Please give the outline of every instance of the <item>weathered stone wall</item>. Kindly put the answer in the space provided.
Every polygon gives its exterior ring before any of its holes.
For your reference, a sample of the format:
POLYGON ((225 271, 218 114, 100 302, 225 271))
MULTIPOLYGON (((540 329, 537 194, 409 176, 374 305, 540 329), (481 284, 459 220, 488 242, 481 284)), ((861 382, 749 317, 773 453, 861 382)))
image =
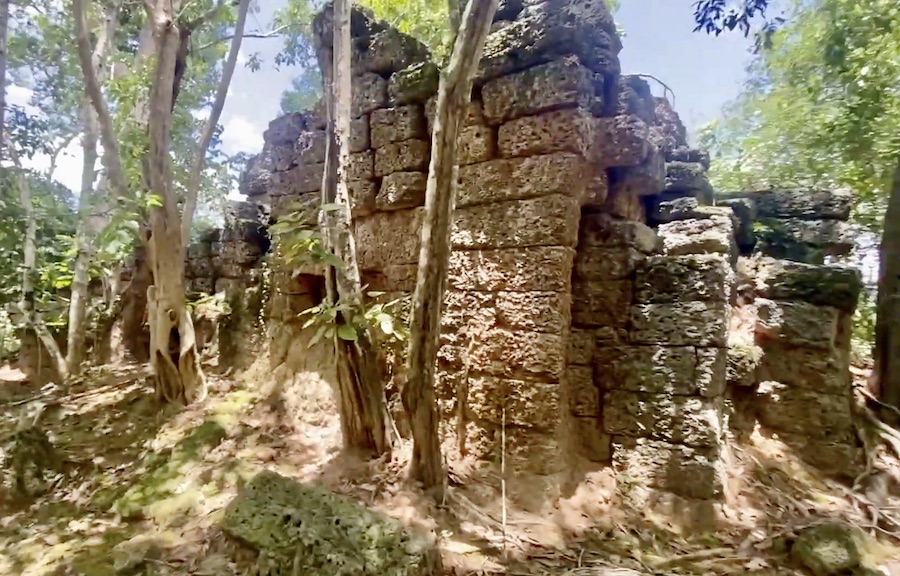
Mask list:
POLYGON ((229 202, 226 208, 224 228, 211 231, 189 246, 185 270, 187 295, 191 299, 203 294, 223 294, 230 310, 229 314, 219 319, 195 317, 198 345, 202 348, 215 338, 218 349, 219 362, 221 367, 245 367, 250 363, 256 344, 260 344, 261 313, 266 285, 262 272, 262 260, 270 245, 265 228, 265 215, 255 203, 229 202))
MULTIPOLYGON (((528 0, 502 3, 488 41, 460 141, 459 188, 453 225, 449 284, 445 301, 436 393, 442 417, 442 433, 456 455, 497 461, 504 430, 513 499, 536 490, 552 494, 570 473, 613 466, 623 494, 635 505, 709 503, 723 500, 727 434, 755 425, 789 439, 800 449, 823 445, 849 456, 849 319, 855 306, 859 277, 852 270, 824 265, 825 256, 847 253, 848 196, 840 193, 773 192, 732 195, 717 202, 708 179, 709 155, 688 146, 684 127, 666 100, 654 97, 641 77, 620 76, 617 54, 621 47, 603 0, 528 0), (817 417, 797 413, 812 401, 817 417)), ((356 11, 353 18, 354 74, 351 180, 354 232, 363 282, 391 298, 414 290, 438 72, 423 45, 356 11)), ((324 165, 325 123, 320 107, 271 122, 263 149, 243 178, 243 191, 276 221, 288 215, 314 228, 324 165)), ((267 311, 274 363, 282 363, 303 333, 295 314, 318 302, 323 288, 317 270, 274 269, 267 311)), ((394 375, 402 370, 402 356, 394 362, 394 375)))

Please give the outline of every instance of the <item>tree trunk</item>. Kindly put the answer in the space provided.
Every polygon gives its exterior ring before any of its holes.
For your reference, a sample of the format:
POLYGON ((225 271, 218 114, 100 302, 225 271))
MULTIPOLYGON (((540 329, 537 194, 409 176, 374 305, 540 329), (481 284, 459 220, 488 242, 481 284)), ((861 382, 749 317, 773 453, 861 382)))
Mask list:
POLYGON ((150 236, 147 242, 152 284, 148 289, 148 319, 151 345, 150 358, 154 373, 157 396, 164 402, 187 404, 204 398, 206 393, 205 378, 200 365, 191 318, 185 302, 183 245, 181 233, 181 220, 177 207, 177 196, 173 184, 169 148, 176 60, 181 37, 173 19, 173 5, 165 0, 158 0, 152 14, 153 33, 156 44, 156 69, 153 77, 149 105, 149 149, 145 164, 146 176, 151 192, 159 197, 161 205, 150 210, 150 236))
POLYGON ((9 16, 9 0, 0 0, 0 158, 3 158, 3 149, 5 140, 2 136, 2 133, 5 129, 6 83, 6 71, 8 58, 7 49, 8 24, 9 16))
POLYGON ((426 193, 425 215, 412 312, 408 359, 409 365, 407 381, 402 390, 402 401, 409 415, 414 444, 410 470, 411 477, 421 481, 425 488, 435 490, 439 501, 443 494, 445 477, 438 433, 438 423, 434 398, 435 369, 440 331, 441 308, 448 273, 450 250, 450 229, 457 185, 457 143, 460 127, 469 103, 474 78, 497 5, 498 0, 469 0, 449 63, 441 75, 432 139, 432 149, 426 193))
MULTIPOLYGON (((342 208, 336 211, 323 211, 321 216, 326 245, 342 260, 343 266, 326 268, 326 298, 331 303, 342 302, 359 311, 363 304, 362 288, 351 227, 349 190, 347 183, 350 154, 349 141, 351 110, 351 67, 350 0, 335 0, 331 36, 333 41, 320 47, 320 60, 327 93, 333 97, 326 99, 327 119, 326 161, 322 189, 322 204, 339 204, 342 208)), ((342 429, 345 448, 382 455, 391 452, 390 420, 384 396, 384 380, 368 330, 359 330, 357 340, 351 341, 335 338, 342 429)))
POLYGON ((88 290, 90 278, 89 272, 93 254, 91 242, 91 225, 90 221, 94 192, 95 168, 97 157, 97 136, 95 114, 86 100, 83 112, 85 125, 82 143, 83 158, 81 192, 79 196, 79 219, 76 234, 77 254, 74 265, 69 308, 66 363, 68 371, 72 374, 79 374, 85 353, 85 323, 87 306, 89 298, 88 290))
POLYGON ((885 216, 879 255, 880 262, 878 287, 876 327, 874 354, 875 378, 880 390, 881 400, 893 406, 900 406, 900 158, 894 168, 885 216))
MULTIPOLYGON (((66 359, 67 369, 70 374, 78 374, 85 357, 85 323, 87 306, 89 299, 88 288, 90 279, 89 272, 93 255, 92 240, 96 233, 91 212, 95 198, 96 162, 98 158, 97 148, 100 130, 99 121, 89 96, 85 94, 82 107, 83 134, 82 139, 83 156, 81 190, 79 197, 79 219, 76 234, 77 255, 73 269, 73 276, 69 309, 66 359)), ((108 67, 105 61, 107 53, 115 33, 118 21, 118 5, 114 2, 107 9, 104 15, 104 22, 91 58, 91 65, 99 82, 103 82, 108 76, 108 67)))
MULTIPOLYGON (((137 64, 142 67, 147 55, 155 56, 149 100, 136 103, 134 114, 139 124, 148 126, 149 149, 143 160, 145 182, 150 192, 159 198, 161 205, 150 210, 149 228, 143 236, 152 284, 147 289, 147 318, 150 335, 150 361, 154 370, 157 396, 165 402, 189 403, 205 397, 206 383, 200 365, 191 318, 186 309, 184 283, 185 241, 182 236, 182 226, 189 227, 193 210, 186 210, 183 219, 178 210, 178 195, 174 185, 169 147, 173 110, 181 77, 176 71, 177 63, 185 64, 182 48, 190 33, 222 10, 226 4, 220 0, 215 8, 196 20, 184 23, 176 21, 175 16, 182 8, 179 0, 144 0, 149 20, 140 37, 137 64)), ((92 65, 90 36, 86 19, 85 0, 73 0, 77 44, 86 90, 97 114, 104 151, 103 159, 112 188, 119 194, 127 194, 128 186, 111 115, 102 93, 100 80, 92 65)), ((234 42, 207 126, 215 126, 222 109, 242 36, 249 0, 241 0, 234 42)), ((201 173, 212 132, 205 128, 194 164, 196 173, 201 173)), ((188 203, 195 203, 199 178, 192 178, 184 195, 188 203)))
POLYGON ((24 317, 25 330, 33 330, 50 355, 58 375, 64 383, 68 378, 65 360, 55 339, 43 322, 42 318, 35 308, 35 285, 34 281, 37 274, 36 249, 36 237, 37 223, 32 201, 31 189, 20 160, 12 143, 7 140, 8 153, 12 158, 19 172, 18 184, 20 191, 20 201, 26 218, 26 231, 24 241, 24 254, 21 301, 19 306, 24 317))

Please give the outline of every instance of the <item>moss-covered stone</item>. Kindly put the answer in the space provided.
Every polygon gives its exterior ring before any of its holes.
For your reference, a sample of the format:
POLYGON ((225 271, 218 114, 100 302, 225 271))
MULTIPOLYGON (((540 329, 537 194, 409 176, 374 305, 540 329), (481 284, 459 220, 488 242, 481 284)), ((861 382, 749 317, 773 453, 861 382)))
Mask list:
POLYGON ((261 553, 260 564, 265 564, 269 575, 340 576, 344 575, 413 576, 433 574, 437 556, 435 551, 426 539, 407 530, 396 520, 320 488, 305 486, 273 472, 265 471, 257 475, 226 509, 222 526, 227 533, 245 542, 261 553))
POLYGON ((437 92, 440 76, 439 68, 430 60, 413 64, 408 67, 393 74, 390 78, 388 85, 389 102, 394 106, 415 103, 424 103, 437 92))
POLYGON ((830 522, 808 528, 801 532, 791 548, 791 555, 794 560, 807 568, 816 576, 830 576, 848 573, 858 567, 861 560, 853 529, 850 525, 838 522, 830 522))

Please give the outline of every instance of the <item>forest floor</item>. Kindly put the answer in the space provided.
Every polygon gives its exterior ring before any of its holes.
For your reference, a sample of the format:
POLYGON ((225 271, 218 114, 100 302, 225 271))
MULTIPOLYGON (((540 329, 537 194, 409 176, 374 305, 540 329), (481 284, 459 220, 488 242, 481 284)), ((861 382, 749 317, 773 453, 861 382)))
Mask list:
POLYGON ((893 520, 900 501, 885 493, 874 495, 825 480, 787 455, 739 447, 733 476, 744 477, 729 514, 732 524, 714 534, 686 534, 651 518, 632 518, 610 511, 602 475, 560 506, 554 518, 509 509, 503 524, 498 486, 456 486, 447 506, 439 509, 403 480, 408 445, 387 461, 363 462, 341 454, 339 421, 326 402, 308 407, 300 418, 282 388, 259 385, 261 374, 249 372, 238 377, 211 376, 208 400, 188 408, 159 410, 144 367, 130 365, 95 369, 82 385, 45 394, 16 380, 15 370, 0 369, 0 438, 10 437, 22 412, 43 405, 42 424, 66 465, 66 472, 51 478, 46 490, 30 498, 13 497, 11 479, 0 491, 0 574, 102 576, 122 573, 142 562, 137 574, 252 575, 253 557, 218 529, 223 510, 244 481, 265 468, 351 496, 421 529, 441 533, 445 567, 450 574, 581 575, 695 574, 804 574, 788 566, 786 544, 798 529, 838 517, 859 527, 864 554, 886 574, 900 574, 900 564, 890 565, 900 549, 900 526, 893 520))

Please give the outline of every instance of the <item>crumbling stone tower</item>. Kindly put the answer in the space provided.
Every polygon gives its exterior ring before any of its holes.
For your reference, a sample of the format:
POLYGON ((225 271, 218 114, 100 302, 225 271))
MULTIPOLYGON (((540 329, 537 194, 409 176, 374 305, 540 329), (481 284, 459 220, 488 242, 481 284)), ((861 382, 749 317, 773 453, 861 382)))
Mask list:
MULTIPOLYGON (((512 497, 524 506, 540 506, 529 494, 552 496, 586 470, 615 469, 621 495, 637 506, 661 505, 692 510, 724 500, 725 439, 735 422, 752 421, 812 445, 799 429, 817 424, 799 418, 796 408, 816 394, 828 426, 820 443, 851 459, 848 320, 860 289, 858 273, 824 265, 824 255, 846 252, 847 196, 775 193, 738 195, 717 206, 707 176, 709 155, 687 146, 685 129, 666 100, 654 97, 643 79, 621 75, 617 55, 622 48, 603 0, 523 0, 501 2, 485 51, 460 140, 459 188, 453 225, 450 276, 444 307, 437 393, 444 434, 456 453, 486 462, 499 459, 504 438, 512 497), (802 347, 802 372, 827 366, 830 377, 821 387, 779 370, 779 353, 802 347), (815 295, 818 281, 839 282, 833 298, 815 295), (758 258, 759 253, 807 262, 785 263, 758 258), (815 338, 803 322, 813 313, 815 338)), ((351 184, 355 236, 364 284, 391 297, 414 290, 438 70, 422 44, 356 10, 353 15, 354 77, 351 184)), ((315 227, 325 150, 324 117, 320 108, 275 119, 266 133, 264 151, 252 161, 243 181, 243 193, 278 219, 291 212, 315 227)), ((295 314, 316 302, 319 270, 274 271, 268 311, 279 351, 305 337, 295 314)))

